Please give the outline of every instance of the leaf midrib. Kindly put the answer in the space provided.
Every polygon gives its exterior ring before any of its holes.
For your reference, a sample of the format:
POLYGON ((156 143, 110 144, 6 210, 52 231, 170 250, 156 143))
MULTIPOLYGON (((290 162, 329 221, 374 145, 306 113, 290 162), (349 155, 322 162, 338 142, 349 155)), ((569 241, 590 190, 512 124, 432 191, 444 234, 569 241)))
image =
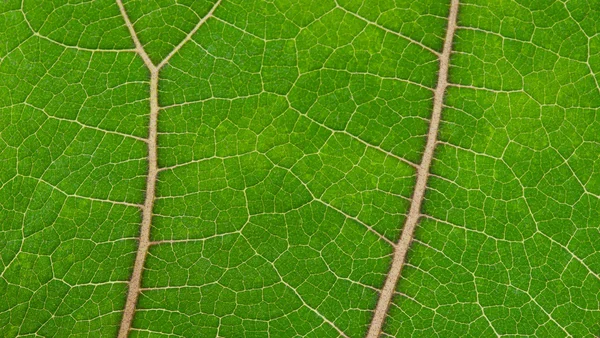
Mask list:
POLYGON ((449 12, 447 28, 442 52, 439 56, 439 65, 438 80, 433 99, 433 106, 426 143, 421 162, 417 169, 417 176, 408 216, 403 227, 401 236, 394 249, 393 260, 374 312, 372 320, 366 338, 376 338, 380 336, 390 304, 394 295, 408 251, 421 215, 421 210, 430 173, 430 167, 434 156, 443 105, 444 96, 448 85, 448 72, 452 50, 453 40, 457 26, 457 16, 459 5, 459 0, 452 0, 449 12))

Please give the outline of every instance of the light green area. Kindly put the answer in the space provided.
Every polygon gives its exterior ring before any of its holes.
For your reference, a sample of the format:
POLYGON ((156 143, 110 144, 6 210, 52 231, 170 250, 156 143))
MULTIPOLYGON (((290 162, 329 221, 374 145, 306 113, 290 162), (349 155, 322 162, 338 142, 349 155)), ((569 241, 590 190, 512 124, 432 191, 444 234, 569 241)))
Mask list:
MULTIPOLYGON (((364 337, 388 269, 414 189, 415 164, 421 161, 439 66, 436 54, 442 48, 450 1, 360 0, 223 0, 214 14, 169 61, 159 74, 158 177, 151 240, 131 337, 317 337, 364 337)), ((548 337, 592 337, 600 334, 600 146, 600 14, 600 4, 590 0, 461 1, 441 128, 421 221, 384 327, 384 335, 399 337, 531 336, 548 337)), ((134 44, 115 1, 21 1, 0 1, 0 330, 3 337, 116 337, 136 251, 146 183, 149 110, 149 71, 133 50, 134 44)), ((181 44, 216 1, 161 0, 123 2, 145 51, 156 64, 181 44)))

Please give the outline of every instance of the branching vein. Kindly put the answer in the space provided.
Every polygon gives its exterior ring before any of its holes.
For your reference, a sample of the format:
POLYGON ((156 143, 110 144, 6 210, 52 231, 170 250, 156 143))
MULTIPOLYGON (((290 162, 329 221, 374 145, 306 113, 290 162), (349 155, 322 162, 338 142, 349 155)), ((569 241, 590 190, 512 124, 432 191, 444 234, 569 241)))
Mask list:
POLYGON ((140 229, 138 249, 136 255, 133 272, 129 283, 128 292, 118 336, 120 338, 126 338, 130 332, 141 287, 141 282, 144 265, 149 248, 152 244, 150 234, 154 202, 156 197, 156 184, 159 171, 158 167, 157 154, 158 115, 160 108, 158 100, 158 90, 159 74, 162 67, 167 64, 171 57, 180 50, 185 43, 190 40, 193 34, 211 17, 222 0, 217 1, 211 9, 198 23, 194 28, 169 55, 156 66, 153 62, 144 48, 125 9, 122 0, 116 0, 122 17, 128 29, 136 47, 136 52, 143 60, 150 73, 150 112, 148 138, 148 170, 144 205, 142 209, 142 220, 140 229))

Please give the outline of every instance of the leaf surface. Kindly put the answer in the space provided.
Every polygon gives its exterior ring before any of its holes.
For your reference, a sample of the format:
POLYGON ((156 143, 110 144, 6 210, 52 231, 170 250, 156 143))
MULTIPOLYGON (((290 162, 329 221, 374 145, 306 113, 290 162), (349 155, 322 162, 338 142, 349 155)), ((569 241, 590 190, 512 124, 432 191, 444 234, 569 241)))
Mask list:
POLYGON ((592 0, 480 1, 274 0, 167 0, 23 1, 7 0, 0 3, 0 292, 0 332, 6 337, 426 337, 480 336, 594 337, 600 334, 600 121, 600 6, 592 0))

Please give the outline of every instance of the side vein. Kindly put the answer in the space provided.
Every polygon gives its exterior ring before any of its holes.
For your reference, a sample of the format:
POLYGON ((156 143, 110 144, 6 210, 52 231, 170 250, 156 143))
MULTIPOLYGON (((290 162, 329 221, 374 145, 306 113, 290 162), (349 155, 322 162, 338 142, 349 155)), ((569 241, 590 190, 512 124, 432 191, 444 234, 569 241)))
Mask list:
POLYGON ((381 293, 367 334, 367 338, 376 338, 380 336, 385 319, 405 261, 408 250, 421 214, 421 208, 424 198, 431 164, 437 142, 437 136, 440 122, 444 96, 448 83, 448 73, 450 57, 452 50, 453 40, 457 26, 456 22, 459 5, 459 0, 451 0, 447 29, 442 53, 439 57, 439 65, 438 82, 434 94, 432 114, 425 148, 421 162, 417 169, 417 178, 409 212, 403 228, 401 236, 395 249, 392 264, 381 293))
POLYGON ((196 25, 182 41, 159 63, 158 67, 159 69, 169 62, 172 57, 189 41, 198 30, 207 20, 213 16, 214 12, 220 4, 222 0, 217 0, 209 11, 196 25))

